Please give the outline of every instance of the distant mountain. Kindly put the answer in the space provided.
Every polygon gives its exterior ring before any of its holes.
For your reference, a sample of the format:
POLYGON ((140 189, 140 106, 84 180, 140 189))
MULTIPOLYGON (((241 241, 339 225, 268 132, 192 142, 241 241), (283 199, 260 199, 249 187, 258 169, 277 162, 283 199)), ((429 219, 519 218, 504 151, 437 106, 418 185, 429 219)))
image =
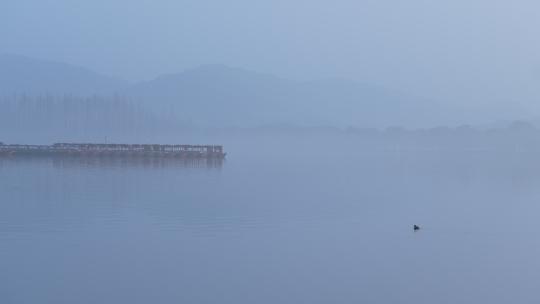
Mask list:
POLYGON ((459 113, 426 100, 384 88, 342 79, 331 79, 301 82, 222 65, 207 65, 175 74, 163 75, 153 80, 132 85, 124 81, 99 74, 88 69, 62 63, 40 60, 14 55, 0 55, 0 97, 13 94, 44 95, 59 95, 70 94, 82 97, 93 95, 110 95, 116 92, 146 104, 147 108, 168 119, 176 118, 182 123, 213 127, 228 126, 248 127, 266 125, 348 126, 373 127, 385 127, 396 125, 411 127, 429 126, 450 123, 449 118, 461 117, 459 113))
POLYGON ((180 73, 161 76, 154 80, 138 84, 129 88, 129 94, 135 97, 141 98, 151 105, 169 113, 174 113, 185 121, 203 125, 251 126, 268 124, 333 125, 343 126, 347 125, 384 127, 392 125, 420 126, 441 123, 440 118, 450 111, 426 100, 383 88, 340 79, 333 79, 305 82, 292 81, 268 75, 220 65, 207 65, 180 73))
POLYGON ((101 94, 108 94, 125 89, 127 83, 121 80, 99 74, 88 69, 58 62, 35 59, 17 55, 4 54, 0 54, 0 95, 21 94, 37 95, 42 94, 62 95, 65 94, 84 95, 101 94))
POLYGON ((154 80, 138 84, 130 88, 129 93, 133 96, 148 101, 153 107, 160 107, 167 111, 173 111, 183 119, 190 122, 207 125, 236 125, 255 124, 279 120, 285 116, 290 115, 291 107, 286 104, 287 100, 282 100, 284 96, 294 89, 294 83, 276 77, 218 65, 208 65, 180 73, 160 76, 154 80))

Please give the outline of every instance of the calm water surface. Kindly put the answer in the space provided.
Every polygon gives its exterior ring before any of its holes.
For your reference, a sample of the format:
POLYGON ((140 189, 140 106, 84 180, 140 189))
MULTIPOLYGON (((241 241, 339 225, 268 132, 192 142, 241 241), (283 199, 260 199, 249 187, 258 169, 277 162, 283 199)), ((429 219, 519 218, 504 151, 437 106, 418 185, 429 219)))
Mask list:
POLYGON ((257 156, 243 149, 231 154, 223 164, 152 161, 90 161, 39 159, 0 159, 0 303, 235 303, 539 303, 540 296, 540 156, 524 153, 465 152, 461 153, 426 152, 379 152, 357 154, 353 151, 334 153, 297 153, 257 156), (424 228, 414 234, 412 224, 419 224, 424 228))

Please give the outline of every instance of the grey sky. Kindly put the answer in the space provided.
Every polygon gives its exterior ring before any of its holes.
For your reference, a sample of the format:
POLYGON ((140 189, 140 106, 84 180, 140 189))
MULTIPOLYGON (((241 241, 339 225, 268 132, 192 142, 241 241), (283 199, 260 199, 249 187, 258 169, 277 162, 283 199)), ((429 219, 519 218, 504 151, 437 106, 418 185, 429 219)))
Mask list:
POLYGON ((212 1, 150 0, 2 0, 0 7, 0 51, 56 60, 86 66, 101 72, 133 80, 148 79, 162 73, 173 72, 207 63, 222 63, 292 78, 307 79, 326 77, 344 77, 395 88, 431 98, 456 102, 505 107, 517 103, 533 108, 539 96, 540 68, 540 40, 537 33, 540 26, 540 5, 537 1, 465 0, 442 1, 356 0, 276 0, 268 1, 246 0, 212 1))

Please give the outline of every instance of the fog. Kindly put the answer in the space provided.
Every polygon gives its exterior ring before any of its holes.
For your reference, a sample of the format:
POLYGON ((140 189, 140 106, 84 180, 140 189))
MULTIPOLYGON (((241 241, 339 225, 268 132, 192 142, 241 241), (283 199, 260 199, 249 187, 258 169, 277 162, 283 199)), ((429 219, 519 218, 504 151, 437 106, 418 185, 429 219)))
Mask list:
POLYGON ((540 51, 537 35, 539 5, 533 1, 489 1, 485 0, 440 2, 426 1, 324 1, 249 1, 245 0, 221 1, 71 1, 65 0, 35 1, 29 0, 11 1, 3 1, 0 16, 0 52, 11 53, 64 62, 87 67, 109 75, 134 81, 149 80, 165 73, 175 73, 204 64, 218 63, 298 80, 309 80, 338 77, 394 89, 427 99, 465 107, 466 111, 476 110, 476 119, 480 119, 482 111, 496 111, 497 119, 509 112, 515 116, 538 116, 537 100, 540 63, 537 55, 540 51))
POLYGON ((227 304, 272 303, 538 303, 539 266, 537 237, 540 190, 540 57, 539 22, 540 4, 532 1, 409 1, 233 0, 229 1, 135 0, 3 0, 0 4, 0 304, 43 303, 222 303, 227 304))

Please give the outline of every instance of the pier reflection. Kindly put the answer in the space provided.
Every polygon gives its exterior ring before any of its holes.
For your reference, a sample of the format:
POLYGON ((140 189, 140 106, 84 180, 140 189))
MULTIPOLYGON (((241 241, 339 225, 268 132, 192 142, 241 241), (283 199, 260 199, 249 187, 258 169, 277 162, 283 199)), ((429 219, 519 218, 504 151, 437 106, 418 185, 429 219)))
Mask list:
POLYGON ((29 163, 52 164, 53 167, 62 169, 66 168, 154 168, 158 169, 171 168, 217 169, 221 169, 224 163, 224 159, 210 158, 175 158, 153 157, 61 157, 53 156, 49 157, 33 156, 12 156, 0 158, 0 166, 4 165, 29 163))

